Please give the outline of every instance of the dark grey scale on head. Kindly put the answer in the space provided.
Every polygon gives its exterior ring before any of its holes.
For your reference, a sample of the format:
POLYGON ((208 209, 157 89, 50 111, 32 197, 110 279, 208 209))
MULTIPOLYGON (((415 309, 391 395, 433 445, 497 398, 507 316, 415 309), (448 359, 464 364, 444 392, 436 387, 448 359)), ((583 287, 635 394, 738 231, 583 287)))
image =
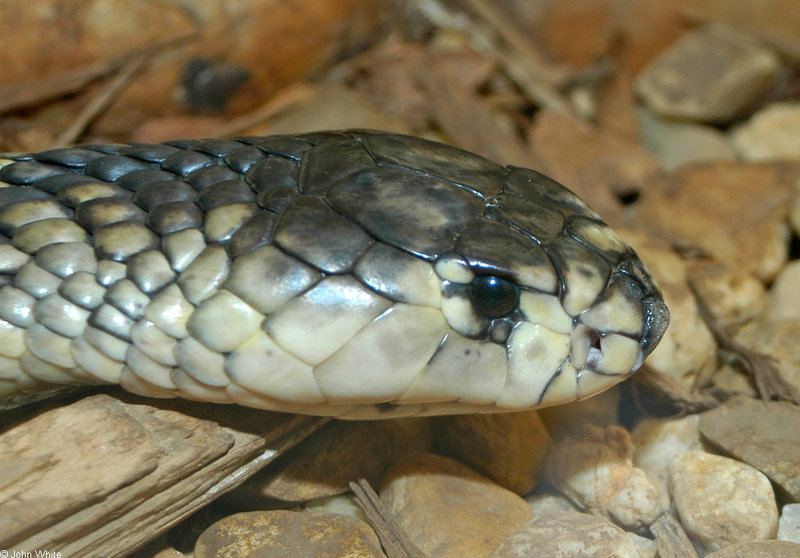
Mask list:
POLYGON ((298 190, 304 194, 324 195, 332 184, 360 170, 375 167, 375 162, 360 143, 349 137, 331 140, 333 141, 322 142, 306 153, 300 166, 298 182, 298 190))
POLYGON ((108 156, 97 158, 88 163, 83 169, 86 175, 106 181, 113 182, 133 171, 153 169, 152 164, 141 160, 121 155, 108 155, 108 156))
POLYGON ((505 178, 504 192, 517 193, 537 203, 545 205, 554 209, 564 216, 579 215, 593 219, 600 220, 599 216, 586 205, 581 199, 568 189, 553 179, 541 173, 530 169, 515 167, 509 167, 510 171, 505 178))
POLYGON ((228 181, 241 181, 241 176, 235 171, 225 166, 220 166, 214 165, 199 169, 183 176, 183 179, 198 191, 202 191, 221 182, 228 181))
POLYGON ((286 186, 297 188, 299 169, 299 165, 294 159, 276 155, 269 155, 264 158, 250 167, 245 174, 245 178, 255 192, 260 193, 272 188, 280 186, 286 186))
POLYGON ((122 148, 120 151, 121 154, 134 158, 153 163, 163 163, 169 157, 180 151, 180 148, 167 144, 132 144, 122 148))
POLYGON ((328 190, 327 198, 332 207, 362 227, 379 240, 432 261, 438 254, 452 249, 453 240, 468 224, 483 214, 483 203, 481 199, 468 191, 429 176, 398 168, 378 168, 361 170, 332 185, 328 190))
POLYGON ((146 169, 144 170, 134 171, 118 178, 114 184, 133 193, 137 193, 142 189, 166 181, 176 181, 176 177, 174 173, 158 169, 146 169))
POLYGON ((146 211, 149 211, 160 205, 175 202, 193 202, 197 195, 197 191, 190 185, 180 180, 174 179, 173 180, 157 181, 139 188, 133 197, 133 201, 140 207, 146 211))
POLYGON ((290 136, 270 136, 272 137, 239 138, 242 143, 250 143, 267 154, 278 155, 300 161, 306 152, 313 148, 315 145, 298 137, 290 136))
POLYGON ((473 223, 461 233, 455 246, 455 251, 466 259, 471 269, 478 275, 494 275, 507 278, 515 282, 544 292, 555 293, 556 277, 552 263, 545 250, 530 237, 496 220, 486 217, 482 217, 473 223))
POLYGON ((105 154, 97 151, 79 147, 74 147, 70 148, 61 148, 45 151, 35 154, 36 161, 59 164, 71 168, 83 168, 90 162, 94 160, 105 156, 105 154))
POLYGON ((516 228, 524 234, 532 237, 541 244, 546 244, 554 240, 564 227, 564 218, 557 208, 547 207, 551 204, 538 203, 514 193, 503 193, 496 198, 487 206, 486 215, 516 228))
POLYGON ((242 175, 246 174, 253 166, 262 160, 267 156, 263 151, 251 145, 244 145, 240 142, 237 142, 239 146, 237 149, 231 151, 224 156, 224 163, 242 175))
POLYGON ((192 150, 201 152, 219 158, 223 158, 234 151, 243 147, 241 143, 234 140, 224 139, 207 139, 200 141, 193 146, 192 150))
POLYGON ((173 172, 179 176, 183 177, 197 171, 202 168, 217 164, 216 158, 190 149, 186 149, 177 152, 170 156, 161 163, 161 168, 173 172))
POLYGON ((369 247, 372 241, 362 229, 329 207, 322 199, 312 196, 302 196, 291 202, 278 217, 274 232, 274 242, 284 250, 326 273, 344 273, 350 271, 355 263, 369 247))
POLYGON ((256 202, 256 193, 245 183, 240 180, 227 180, 222 182, 215 184, 213 188, 209 188, 200 192, 195 201, 202 210, 207 212, 214 208, 239 202, 256 202))
POLYGON ((259 212, 235 232, 225 246, 226 251, 231 258, 234 259, 241 255, 249 252, 272 242, 272 234, 277 217, 275 214, 268 212, 259 212))
POLYGON ((391 134, 354 131, 348 134, 360 140, 381 166, 400 166, 436 177, 472 191, 484 199, 498 195, 502 188, 502 179, 506 173, 504 167, 494 162, 469 152, 447 145, 418 138, 391 134))
POLYGON ((275 213, 280 213, 295 199, 302 195, 296 189, 290 186, 276 186, 258 193, 256 200, 258 205, 262 208, 275 213))
POLYGON ((64 168, 59 166, 26 160, 17 160, 17 162, 7 165, 0 169, 0 180, 12 184, 22 186, 34 184, 45 178, 56 176, 64 173, 64 168))

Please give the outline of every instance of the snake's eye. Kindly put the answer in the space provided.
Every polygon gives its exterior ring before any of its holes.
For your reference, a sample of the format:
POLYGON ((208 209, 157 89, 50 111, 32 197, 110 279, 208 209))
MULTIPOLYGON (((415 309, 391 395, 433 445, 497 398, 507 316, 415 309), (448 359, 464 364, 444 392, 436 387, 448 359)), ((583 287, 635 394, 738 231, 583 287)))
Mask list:
POLYGON ((513 283, 505 279, 489 275, 477 276, 470 284, 470 298, 475 309, 481 314, 488 318, 498 318, 506 316, 514 310, 517 306, 519 295, 518 287, 513 283))

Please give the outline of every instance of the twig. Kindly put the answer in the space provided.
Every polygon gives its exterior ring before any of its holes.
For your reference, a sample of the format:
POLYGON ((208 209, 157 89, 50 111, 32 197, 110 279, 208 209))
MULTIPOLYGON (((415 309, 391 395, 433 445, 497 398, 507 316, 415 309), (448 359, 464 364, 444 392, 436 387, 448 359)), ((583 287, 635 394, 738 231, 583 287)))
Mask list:
POLYGON ((655 543, 658 553, 661 558, 699 558, 692 544, 683 528, 673 516, 667 512, 660 515, 650 527, 650 531, 655 537, 655 543))
POLYGON ((697 302, 700 315, 716 340, 720 350, 729 354, 731 358, 739 364, 746 373, 753 377, 762 400, 781 400, 792 401, 800 406, 800 393, 790 384, 786 381, 774 364, 774 359, 769 355, 750 350, 736 342, 719 328, 695 285, 689 280, 689 286, 697 302))
POLYGON ((427 558, 427 555, 417 548, 408 538, 406 534, 393 518, 379 497, 363 477, 356 482, 350 482, 349 485, 355 496, 358 504, 366 514, 368 521, 375 531, 379 538, 388 558, 427 558))
POLYGON ((52 143, 52 148, 61 147, 74 143, 93 120, 107 108, 132 80, 135 75, 143 66, 150 54, 140 53, 128 61, 120 70, 116 77, 107 84, 98 95, 89 102, 66 129, 59 134, 52 143))
POLYGON ((192 32, 180 36, 161 41, 110 59, 84 65, 80 67, 38 77, 32 79, 0 86, 0 114, 14 110, 36 105, 52 99, 75 93, 83 89, 91 82, 117 71, 129 61, 133 56, 155 52, 163 48, 180 44, 193 38, 198 33, 192 32))

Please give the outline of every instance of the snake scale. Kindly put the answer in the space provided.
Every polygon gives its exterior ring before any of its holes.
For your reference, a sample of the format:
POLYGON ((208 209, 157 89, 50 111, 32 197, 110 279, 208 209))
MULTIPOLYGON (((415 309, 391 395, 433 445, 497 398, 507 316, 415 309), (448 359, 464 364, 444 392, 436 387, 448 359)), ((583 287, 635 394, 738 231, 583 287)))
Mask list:
POLYGON ((0 399, 65 385, 117 384, 136 394, 238 404, 277 411, 352 418, 374 418, 530 409, 582 399, 608 388, 633 373, 660 341, 670 317, 658 288, 635 253, 572 192, 539 172, 499 164, 450 146, 413 137, 372 131, 353 131, 169 142, 161 144, 102 144, 7 156, 0 160, 0 399))

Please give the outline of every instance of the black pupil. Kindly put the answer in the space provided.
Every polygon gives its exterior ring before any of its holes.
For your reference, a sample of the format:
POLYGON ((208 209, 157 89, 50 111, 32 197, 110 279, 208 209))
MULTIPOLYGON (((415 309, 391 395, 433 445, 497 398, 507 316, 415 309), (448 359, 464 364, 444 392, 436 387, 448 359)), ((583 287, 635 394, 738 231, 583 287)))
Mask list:
POLYGON ((478 312, 489 318, 498 318, 506 316, 516 308, 518 300, 518 288, 514 283, 499 277, 486 275, 488 276, 479 276, 472 281, 470 293, 473 305, 478 312))

